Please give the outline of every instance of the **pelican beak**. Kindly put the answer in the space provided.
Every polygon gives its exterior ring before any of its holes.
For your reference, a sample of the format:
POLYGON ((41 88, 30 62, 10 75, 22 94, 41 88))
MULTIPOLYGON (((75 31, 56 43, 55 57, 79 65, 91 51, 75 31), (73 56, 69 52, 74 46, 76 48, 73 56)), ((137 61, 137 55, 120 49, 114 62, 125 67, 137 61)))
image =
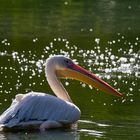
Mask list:
POLYGON ((64 69, 62 73, 62 71, 57 71, 56 73, 58 77, 62 78, 66 78, 75 79, 83 82, 92 86, 93 87, 100 89, 100 90, 105 92, 111 94, 121 97, 123 97, 123 94, 122 94, 115 89, 111 86, 99 78, 94 74, 83 68, 75 64, 74 63, 71 67, 65 69, 65 71, 64 69))

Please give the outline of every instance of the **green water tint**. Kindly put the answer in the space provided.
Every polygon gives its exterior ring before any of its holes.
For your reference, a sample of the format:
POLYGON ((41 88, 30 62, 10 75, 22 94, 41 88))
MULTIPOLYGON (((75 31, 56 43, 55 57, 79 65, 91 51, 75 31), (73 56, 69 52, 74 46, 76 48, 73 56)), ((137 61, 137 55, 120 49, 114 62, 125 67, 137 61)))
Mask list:
POLYGON ((140 106, 139 99, 140 85, 140 48, 140 30, 139 26, 140 20, 140 4, 138 0, 132 2, 128 1, 65 1, 37 1, 29 0, 31 1, 17 2, 9 1, 8 3, 5 1, 1 1, 0 10, 0 112, 2 113, 10 104, 15 95, 19 93, 25 93, 33 90, 53 94, 46 80, 44 72, 44 64, 46 59, 50 56, 56 54, 61 54, 72 58, 75 62, 94 73, 118 90, 126 95, 126 99, 120 99, 104 93, 85 84, 72 80, 64 80, 62 81, 69 93, 73 101, 81 110, 82 114, 81 119, 78 123, 78 130, 61 130, 47 131, 44 135, 38 132, 30 133, 0 133, 0 139, 63 139, 82 139, 86 140, 93 139, 140 139, 140 114, 139 110, 140 106))

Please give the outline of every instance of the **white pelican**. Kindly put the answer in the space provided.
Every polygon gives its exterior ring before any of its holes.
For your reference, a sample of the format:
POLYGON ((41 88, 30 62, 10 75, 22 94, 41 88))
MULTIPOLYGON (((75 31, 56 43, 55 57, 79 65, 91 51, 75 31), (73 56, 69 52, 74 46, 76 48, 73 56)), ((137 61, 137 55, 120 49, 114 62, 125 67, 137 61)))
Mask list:
POLYGON ((45 129, 64 127, 74 123, 80 118, 80 113, 81 115, 79 108, 74 104, 73 104, 71 99, 69 95, 61 83, 59 79, 62 78, 71 78, 84 82, 105 92, 113 94, 122 97, 123 95, 116 90, 105 82, 100 79, 90 72, 81 67, 77 65, 70 59, 60 55, 56 55, 47 59, 45 67, 45 72, 47 80, 51 88, 57 97, 43 93, 36 92, 32 92, 25 94, 17 94, 11 105, 0 117, 0 123, 1 127, 4 130, 25 129, 23 130, 30 129, 38 129, 42 131, 47 130, 45 129))

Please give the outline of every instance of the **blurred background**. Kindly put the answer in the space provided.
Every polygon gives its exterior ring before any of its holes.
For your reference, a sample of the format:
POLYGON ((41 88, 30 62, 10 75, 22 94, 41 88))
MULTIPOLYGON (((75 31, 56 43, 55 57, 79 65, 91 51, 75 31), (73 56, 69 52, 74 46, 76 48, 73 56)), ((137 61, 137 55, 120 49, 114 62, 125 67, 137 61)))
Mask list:
POLYGON ((21 132, 14 134, 0 132, 0 139, 53 139, 70 139, 77 140, 82 139, 86 140, 95 139, 119 140, 138 139, 140 138, 140 93, 140 21, 140 0, 134 0, 133 1, 127 0, 71 0, 26 0, 22 1, 10 0, 0 0, 0 112, 2 113, 11 103, 16 94, 21 93, 26 93, 32 91, 38 91, 53 94, 46 80, 44 72, 44 66, 46 59, 52 55, 59 54, 64 55, 73 59, 80 65, 91 71, 114 87, 118 90, 126 95, 126 99, 119 99, 110 95, 105 94, 98 90, 94 89, 87 85, 73 80, 64 80, 62 81, 69 93, 74 103, 80 108, 82 113, 81 118, 78 123, 78 128, 75 130, 61 130, 49 131, 44 134, 38 133, 40 132, 34 133, 21 132))

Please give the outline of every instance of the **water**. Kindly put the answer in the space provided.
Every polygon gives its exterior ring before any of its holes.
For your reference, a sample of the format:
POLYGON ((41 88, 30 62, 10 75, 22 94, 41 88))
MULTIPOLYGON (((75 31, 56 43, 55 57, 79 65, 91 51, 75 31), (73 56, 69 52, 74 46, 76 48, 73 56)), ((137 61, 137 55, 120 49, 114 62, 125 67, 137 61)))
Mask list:
POLYGON ((16 2, 11 0, 9 2, 2 0, 0 7, 0 112, 2 113, 10 104, 15 95, 19 93, 25 93, 31 91, 47 92, 53 94, 44 76, 44 64, 46 59, 50 56, 56 54, 61 54, 72 58, 75 62, 96 74, 121 92, 126 95, 126 99, 121 99, 105 94, 82 83, 72 80, 64 80, 62 81, 69 93, 74 103, 80 108, 82 113, 81 118, 78 122, 78 128, 73 130, 51 130, 44 133, 36 132, 30 132, 8 133, 0 132, 0 139, 62 139, 83 140, 96 139, 111 139, 115 140, 126 139, 140 139, 140 105, 139 100, 140 86, 139 88, 140 80, 140 30, 139 26, 140 20, 140 4, 139 0, 129 1, 119 1, 115 0, 109 1, 89 1, 61 1, 44 1, 20 1, 16 2))

